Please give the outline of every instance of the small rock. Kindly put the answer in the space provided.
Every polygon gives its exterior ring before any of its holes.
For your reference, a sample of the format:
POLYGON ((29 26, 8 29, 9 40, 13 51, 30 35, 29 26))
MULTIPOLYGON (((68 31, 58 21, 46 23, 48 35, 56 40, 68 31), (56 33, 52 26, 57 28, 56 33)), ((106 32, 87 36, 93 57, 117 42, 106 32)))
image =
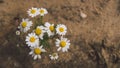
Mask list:
POLYGON ((81 12, 80 11, 80 15, 83 19, 87 17, 87 15, 85 13, 81 12))

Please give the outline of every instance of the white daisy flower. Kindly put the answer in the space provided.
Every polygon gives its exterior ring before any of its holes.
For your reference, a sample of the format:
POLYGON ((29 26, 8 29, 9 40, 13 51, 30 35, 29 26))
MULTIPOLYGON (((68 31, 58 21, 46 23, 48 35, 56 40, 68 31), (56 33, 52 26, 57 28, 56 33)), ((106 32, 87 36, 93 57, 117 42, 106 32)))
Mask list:
POLYGON ((54 24, 49 24, 51 23, 47 22, 45 23, 46 31, 47 32, 49 37, 54 35, 55 29, 54 24))
POLYGON ((49 12, 44 8, 39 8, 41 9, 38 9, 40 16, 43 16, 49 12))
POLYGON ((58 57, 58 53, 54 53, 50 55, 49 55, 51 60, 55 60, 58 59, 59 55, 58 57))
POLYGON ((20 35, 20 31, 18 29, 16 32, 16 35, 20 35))
POLYGON ((29 16, 34 17, 38 15, 39 15, 39 13, 37 8, 32 7, 32 8, 27 11, 29 16))
POLYGON ((61 37, 59 41, 59 39, 56 39, 56 46, 59 47, 57 50, 58 51, 62 50, 63 52, 67 52, 69 48, 70 44, 70 40, 66 40, 68 39, 66 38, 61 37))
POLYGON ((35 32, 35 34, 39 36, 40 39, 44 39, 43 38, 45 32, 45 28, 42 26, 37 26, 37 27, 34 32, 35 32))
POLYGON ((67 31, 67 27, 65 25, 61 24, 57 25, 56 29, 56 33, 60 35, 65 35, 67 31))
POLYGON ((26 32, 29 30, 32 25, 32 21, 29 21, 29 19, 22 19, 22 22, 20 23, 20 27, 19 27, 21 31, 26 32))
POLYGON ((38 59, 36 58, 41 59, 41 54, 42 52, 46 52, 46 50, 41 47, 43 46, 38 47, 40 46, 35 46, 30 48, 31 50, 31 52, 29 52, 29 55, 33 55, 32 56, 34 60, 38 59))
POLYGON ((32 47, 38 45, 39 45, 39 38, 36 34, 35 36, 35 33, 30 33, 30 35, 29 33, 27 37, 26 35, 26 41, 25 39, 26 43, 27 44, 29 44, 27 45, 32 47))

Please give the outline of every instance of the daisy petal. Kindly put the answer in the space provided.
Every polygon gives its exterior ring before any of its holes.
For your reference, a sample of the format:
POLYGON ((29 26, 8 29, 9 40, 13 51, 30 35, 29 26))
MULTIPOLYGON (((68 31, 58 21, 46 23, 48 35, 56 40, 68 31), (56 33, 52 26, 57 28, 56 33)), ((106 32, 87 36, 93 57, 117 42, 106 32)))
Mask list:
POLYGON ((41 57, 42 56, 38 55, 38 59, 41 59, 41 57))
POLYGON ((56 50, 59 51, 61 50, 61 47, 60 47, 56 50))
POLYGON ((34 58, 35 61, 37 59, 37 55, 35 55, 34 58))
POLYGON ((29 55, 32 55, 33 53, 33 51, 29 52, 29 55))

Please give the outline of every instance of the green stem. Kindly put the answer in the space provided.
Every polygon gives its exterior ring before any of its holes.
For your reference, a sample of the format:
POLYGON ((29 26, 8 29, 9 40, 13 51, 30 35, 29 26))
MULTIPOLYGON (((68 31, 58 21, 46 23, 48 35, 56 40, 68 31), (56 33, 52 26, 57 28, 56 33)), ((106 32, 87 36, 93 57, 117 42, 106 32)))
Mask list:
POLYGON ((35 26, 32 28, 35 28, 40 25, 43 25, 43 16, 39 16, 41 17, 36 20, 35 21, 35 26))
POLYGON ((40 24, 43 25, 43 16, 40 16, 40 24))
POLYGON ((35 26, 33 28, 35 29, 38 25, 38 23, 35 19, 35 26))

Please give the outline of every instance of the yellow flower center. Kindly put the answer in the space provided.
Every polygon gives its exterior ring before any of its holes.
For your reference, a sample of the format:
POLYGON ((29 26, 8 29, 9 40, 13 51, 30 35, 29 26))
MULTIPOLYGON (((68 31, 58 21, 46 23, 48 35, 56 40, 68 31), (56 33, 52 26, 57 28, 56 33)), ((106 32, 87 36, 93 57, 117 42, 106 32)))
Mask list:
POLYGON ((65 41, 61 41, 60 44, 61 47, 65 47, 66 46, 66 42, 65 41))
POLYGON ((31 12, 33 14, 35 14, 36 10, 32 9, 31 12))
POLYGON ((38 36, 39 35, 42 33, 42 30, 39 28, 36 28, 35 32, 38 36))
POLYGON ((36 38, 35 40, 35 37, 31 37, 30 40, 30 42, 35 42, 36 38))
POLYGON ((34 51, 34 53, 38 55, 39 54, 41 54, 41 50, 39 48, 35 48, 34 51))
POLYGON ((55 53, 53 53, 52 56, 55 57, 58 55, 55 53))
POLYGON ((63 26, 62 28, 61 26, 59 29, 60 32, 63 32, 64 30, 63 26))
POLYGON ((40 13, 43 14, 44 12, 44 10, 40 10, 40 13))
POLYGON ((22 24, 21 24, 24 29, 27 25, 27 22, 22 22, 22 24))
POLYGON ((53 33, 54 29, 54 26, 50 26, 49 28, 53 33))

